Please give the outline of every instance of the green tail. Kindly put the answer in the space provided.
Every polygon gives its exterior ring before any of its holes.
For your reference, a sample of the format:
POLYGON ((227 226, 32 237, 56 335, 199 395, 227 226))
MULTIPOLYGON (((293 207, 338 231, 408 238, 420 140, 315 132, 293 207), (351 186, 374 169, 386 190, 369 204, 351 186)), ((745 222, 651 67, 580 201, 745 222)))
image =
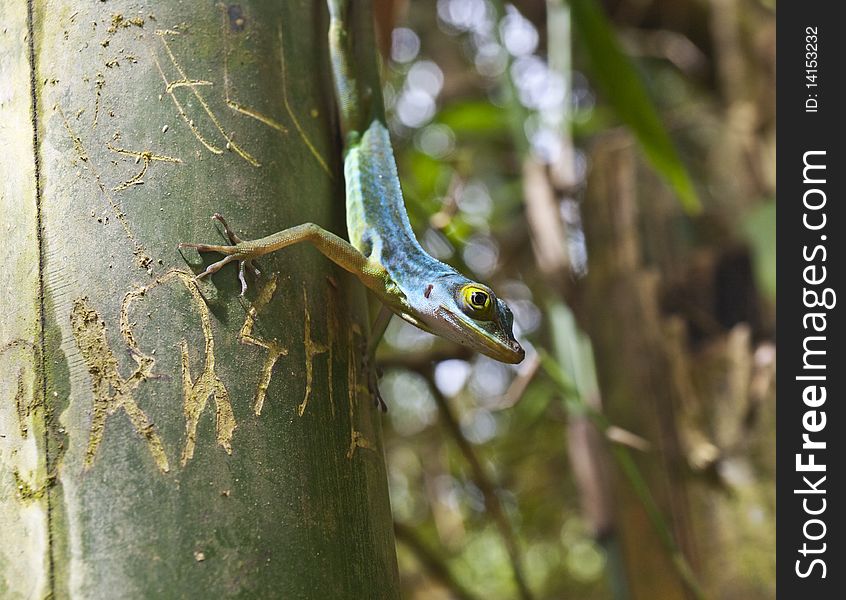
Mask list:
POLYGON ((342 131, 346 140, 356 139, 366 130, 374 119, 384 122, 384 112, 376 51, 373 47, 364 48, 356 46, 356 39, 373 39, 373 35, 365 31, 360 37, 354 33, 365 28, 373 29, 372 13, 369 0, 327 0, 330 18, 329 35, 329 48, 342 131))

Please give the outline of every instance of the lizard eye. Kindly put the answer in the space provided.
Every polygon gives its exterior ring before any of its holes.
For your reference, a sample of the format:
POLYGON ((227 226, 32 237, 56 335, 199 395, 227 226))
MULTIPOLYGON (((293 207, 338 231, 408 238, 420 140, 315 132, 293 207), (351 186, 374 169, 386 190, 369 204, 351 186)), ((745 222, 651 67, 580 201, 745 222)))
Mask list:
POLYGON ((461 304, 465 313, 474 318, 480 320, 492 320, 493 316, 492 311, 493 302, 491 293, 484 289, 475 285, 471 284, 463 287, 460 292, 461 304))

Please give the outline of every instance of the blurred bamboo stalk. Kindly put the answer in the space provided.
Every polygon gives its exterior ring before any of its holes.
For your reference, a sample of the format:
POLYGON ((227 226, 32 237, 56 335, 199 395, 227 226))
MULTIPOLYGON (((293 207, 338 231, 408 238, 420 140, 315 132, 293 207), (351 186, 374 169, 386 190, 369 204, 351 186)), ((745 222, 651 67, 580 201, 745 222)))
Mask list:
MULTIPOLYGON (((615 600, 629 599, 628 585, 623 557, 620 552, 617 536, 609 468, 609 457, 603 434, 607 435, 610 428, 598 428, 594 417, 601 414, 601 404, 590 342, 579 330, 572 313, 562 302, 554 302, 546 309, 551 327, 556 366, 546 368, 555 371, 553 378, 559 381, 567 410, 567 438, 568 454, 585 519, 592 529, 594 538, 604 549, 606 556, 606 576, 615 600)), ((548 363, 554 359, 543 357, 548 363)))
MULTIPOLYGON (((589 255, 589 275, 585 281, 585 323, 596 351, 598 376, 607 418, 613 423, 647 438, 653 445, 652 454, 640 456, 637 464, 644 477, 643 488, 655 498, 655 510, 669 517, 672 537, 677 541, 681 554, 695 565, 695 548, 691 533, 687 482, 684 476, 685 458, 678 430, 678 415, 685 392, 672 366, 672 349, 667 343, 659 308, 657 277, 642 265, 638 227, 633 143, 629 136, 620 133, 602 137, 592 149, 588 193, 584 206, 589 255)), ((652 525, 655 515, 641 503, 642 490, 635 489, 624 473, 616 472, 615 493, 617 522, 634 600, 659 597, 663 599, 689 598, 684 571, 679 570, 678 560, 667 552, 665 538, 652 525)))

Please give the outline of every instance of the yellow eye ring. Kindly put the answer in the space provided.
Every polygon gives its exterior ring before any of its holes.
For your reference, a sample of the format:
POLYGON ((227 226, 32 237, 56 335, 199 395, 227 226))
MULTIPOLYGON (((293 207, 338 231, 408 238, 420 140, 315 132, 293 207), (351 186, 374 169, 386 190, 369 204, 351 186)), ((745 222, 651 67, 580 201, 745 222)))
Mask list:
POLYGON ((476 285, 469 284, 462 288, 460 294, 464 310, 466 313, 474 318, 482 320, 490 320, 492 316, 493 298, 491 293, 487 290, 476 285))

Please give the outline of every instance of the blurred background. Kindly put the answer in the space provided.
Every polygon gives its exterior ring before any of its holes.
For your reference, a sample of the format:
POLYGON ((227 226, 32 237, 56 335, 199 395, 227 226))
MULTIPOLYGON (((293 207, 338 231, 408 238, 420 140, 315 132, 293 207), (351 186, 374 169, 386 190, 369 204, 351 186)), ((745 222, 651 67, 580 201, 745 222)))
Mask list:
POLYGON ((491 285, 513 308, 519 338, 528 351, 524 363, 513 367, 464 352, 394 319, 380 352, 381 388, 390 409, 384 422, 391 494, 405 597, 412 599, 531 598, 619 599, 720 598, 751 600, 774 597, 775 357, 775 0, 522 0, 511 4, 490 0, 374 1, 386 80, 384 92, 411 221, 428 252, 491 285))

